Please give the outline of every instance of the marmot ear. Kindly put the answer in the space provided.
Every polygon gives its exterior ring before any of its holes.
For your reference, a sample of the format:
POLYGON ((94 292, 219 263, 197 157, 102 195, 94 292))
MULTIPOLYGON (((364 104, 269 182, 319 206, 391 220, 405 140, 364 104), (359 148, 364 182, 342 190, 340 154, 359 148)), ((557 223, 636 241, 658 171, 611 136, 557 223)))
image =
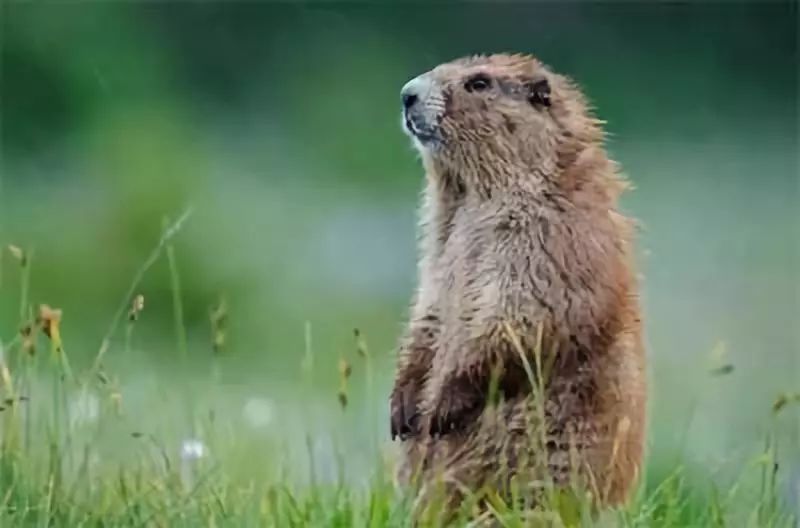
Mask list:
POLYGON ((549 107, 551 104, 550 93, 551 95, 551 89, 547 79, 543 79, 538 81, 528 83, 527 86, 528 93, 527 94, 528 101, 533 105, 549 107))

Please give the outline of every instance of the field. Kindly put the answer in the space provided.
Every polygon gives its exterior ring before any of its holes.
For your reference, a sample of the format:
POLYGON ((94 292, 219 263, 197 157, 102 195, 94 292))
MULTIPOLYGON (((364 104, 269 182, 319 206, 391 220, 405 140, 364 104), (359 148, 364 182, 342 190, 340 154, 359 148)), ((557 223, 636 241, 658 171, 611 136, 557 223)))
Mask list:
MULTIPOLYGON (((326 432, 310 428, 313 410, 301 403, 292 412, 302 421, 293 438, 284 431, 275 435, 241 434, 241 422, 222 401, 221 360, 210 356, 205 376, 194 374, 192 383, 140 396, 139 408, 131 411, 118 374, 106 368, 105 355, 130 352, 139 320, 146 309, 144 298, 136 292, 149 268, 165 258, 171 274, 178 369, 189 368, 180 283, 172 239, 189 216, 189 211, 166 227, 160 241, 137 274, 100 344, 95 360, 85 370, 73 371, 62 335, 62 311, 43 304, 36 309, 29 302, 32 255, 17 246, 6 247, 7 263, 18 267, 19 333, 3 345, 0 367, 3 392, 0 524, 11 526, 409 526, 414 497, 392 481, 394 458, 373 420, 381 413, 373 401, 353 402, 364 397, 351 387, 353 371, 364 380, 367 399, 373 394, 372 355, 361 331, 355 330, 352 354, 339 360, 339 391, 320 412, 338 416, 336 422, 365 421, 374 434, 366 434, 349 446, 339 426, 326 432), (304 448, 293 449, 284 442, 304 443, 304 448)), ((772 430, 764 430, 764 442, 734 480, 723 488, 709 479, 687 479, 686 469, 677 463, 666 475, 646 475, 629 507, 593 515, 588 500, 563 501, 553 497, 535 511, 518 510, 493 495, 488 510, 472 521, 469 500, 454 525, 496 520, 502 526, 592 526, 598 522, 611 526, 728 526, 789 527, 797 524, 777 458, 779 446, 772 430)), ((256 430, 274 420, 271 401, 248 399, 242 417, 256 430)), ((210 312, 210 348, 218 352, 225 346, 227 319, 224 305, 210 312)), ((310 330, 296 381, 313 391, 314 359, 310 330)), ((800 394, 780 394, 769 411, 774 417, 800 401, 800 394)), ((438 526, 444 523, 435 510, 424 518, 423 525, 438 526)), ((708 376, 727 376, 733 367, 722 364, 708 376)))
POLYGON ((539 512, 517 512, 495 499, 490 514, 510 526, 536 522, 636 526, 797 526, 800 513, 800 262, 797 3, 788 2, 685 3, 554 2, 451 5, 315 2, 0 2, 0 526, 408 526, 412 500, 391 478, 398 447, 389 440, 387 400, 393 377, 394 354, 415 280, 415 216, 422 176, 419 160, 399 127, 400 86, 436 64, 475 52, 516 50, 533 53, 580 84, 607 125, 607 149, 633 184, 621 208, 640 221, 636 255, 641 273, 650 388, 647 465, 639 490, 628 507, 590 520, 584 500, 565 505, 553 499, 539 512))

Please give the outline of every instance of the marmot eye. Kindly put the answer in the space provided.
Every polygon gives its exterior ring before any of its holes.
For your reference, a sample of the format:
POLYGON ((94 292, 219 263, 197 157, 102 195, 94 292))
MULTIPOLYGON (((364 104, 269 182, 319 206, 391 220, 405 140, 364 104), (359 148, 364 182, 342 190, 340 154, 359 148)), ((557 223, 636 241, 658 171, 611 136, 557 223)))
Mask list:
POLYGON ((479 91, 483 91, 488 89, 491 87, 492 81, 488 75, 484 74, 477 74, 470 78, 465 82, 464 87, 468 92, 479 91))

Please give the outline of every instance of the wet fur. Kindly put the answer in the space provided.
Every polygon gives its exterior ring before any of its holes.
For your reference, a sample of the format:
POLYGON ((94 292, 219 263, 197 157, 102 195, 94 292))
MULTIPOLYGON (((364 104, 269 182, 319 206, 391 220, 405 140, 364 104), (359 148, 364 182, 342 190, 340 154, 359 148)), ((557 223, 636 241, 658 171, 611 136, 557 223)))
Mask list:
POLYGON ((419 282, 406 333, 401 343, 391 404, 392 431, 403 439, 402 473, 407 481, 416 473, 424 490, 441 478, 449 500, 457 504, 465 489, 476 492, 486 485, 502 492, 512 474, 526 482, 542 481, 541 466, 557 486, 569 486, 577 477, 601 504, 623 502, 637 478, 642 459, 646 392, 638 290, 631 254, 633 222, 617 211, 617 200, 626 185, 603 148, 604 133, 575 84, 530 57, 515 55, 465 58, 432 70, 442 89, 441 144, 420 150, 427 175, 421 210, 419 282), (544 383, 544 437, 533 408, 537 401, 517 345, 521 345, 532 365, 537 345, 543 362, 552 365, 544 383), (489 94, 464 93, 463 80, 476 72, 486 72, 496 83, 489 94), (546 79, 549 90, 547 105, 526 97, 528 88, 546 79), (494 375, 500 395, 499 401, 489 401, 489 389, 494 375))

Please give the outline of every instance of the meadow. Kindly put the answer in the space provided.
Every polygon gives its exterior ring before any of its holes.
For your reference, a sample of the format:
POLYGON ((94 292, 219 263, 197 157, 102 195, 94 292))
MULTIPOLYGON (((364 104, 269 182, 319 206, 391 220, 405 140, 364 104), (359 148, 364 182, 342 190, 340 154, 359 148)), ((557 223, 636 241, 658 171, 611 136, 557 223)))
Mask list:
MULTIPOLYGON (((3 389, 0 461, 0 523, 10 526, 410 526, 414 500, 413 490, 398 487, 393 479, 395 456, 374 419, 383 413, 374 399, 372 354, 361 331, 354 329, 352 353, 339 358, 337 395, 315 409, 302 400, 293 411, 300 427, 293 435, 283 431, 269 435, 242 434, 242 417, 254 430, 271 423, 274 412, 270 401, 248 399, 239 417, 221 399, 224 394, 219 357, 209 356, 206 376, 194 372, 191 383, 157 390, 131 410, 120 374, 106 367, 107 354, 130 354, 139 320, 147 308, 143 295, 136 293, 149 269, 163 259, 169 267, 178 369, 187 369, 188 353, 179 273, 172 241, 192 211, 187 211, 172 224, 167 224, 157 245, 135 275, 89 367, 79 371, 73 370, 62 334, 62 311, 44 304, 36 307, 29 298, 33 254, 11 244, 4 249, 6 265, 17 267, 19 310, 18 333, 1 345, 0 368, 3 389), (373 430, 348 444, 340 423, 355 419, 373 430), (326 433, 310 426, 315 411, 339 417, 326 433), (354 370, 367 391, 360 393, 351 382, 354 370)), ((651 478, 646 472, 631 504, 596 515, 587 497, 568 502, 552 498, 533 511, 515 508, 496 495, 490 496, 488 510, 467 499, 458 518, 445 521, 434 509, 423 518, 423 526, 463 525, 544 526, 721 526, 790 527, 797 523, 779 460, 776 430, 764 430, 762 443, 734 480, 723 487, 712 480, 687 479, 686 468, 677 463, 668 474, 651 478)), ((224 304, 209 311, 209 348, 218 354, 226 345, 227 315, 224 304)), ((313 392, 314 358, 311 329, 307 328, 305 349, 298 366, 298 384, 313 392)), ((774 417, 800 402, 800 393, 779 394, 768 412, 774 417)), ((734 367, 725 363, 708 372, 709 377, 729 375, 734 367)))
POLYGON ((537 512, 522 512, 494 497, 488 515, 506 525, 797 527, 800 501, 800 289, 800 189, 797 184, 797 10, 796 3, 672 4, 565 3, 404 6, 387 3, 44 3, 0 2, 0 526, 408 526, 413 499, 391 477, 398 447, 389 440, 388 405, 396 347, 415 280, 415 215, 422 174, 415 154, 399 127, 399 89, 408 79, 441 62, 476 51, 529 51, 580 82, 608 126, 608 150, 634 185, 621 207, 641 222, 638 240, 650 383, 647 465, 631 505, 592 520, 585 504, 550 503, 537 512))

